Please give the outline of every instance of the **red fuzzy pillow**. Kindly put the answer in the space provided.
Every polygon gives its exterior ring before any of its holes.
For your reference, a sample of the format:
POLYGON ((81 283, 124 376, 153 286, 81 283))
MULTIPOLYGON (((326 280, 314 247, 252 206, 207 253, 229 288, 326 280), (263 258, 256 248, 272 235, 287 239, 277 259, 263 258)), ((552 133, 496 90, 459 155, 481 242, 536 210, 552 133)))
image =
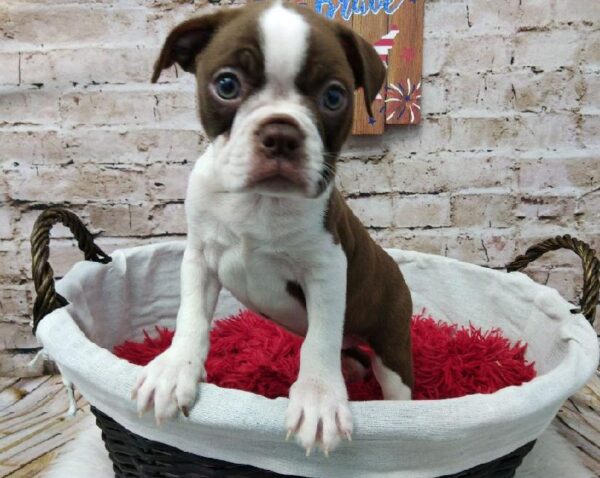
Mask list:
MULTIPOLYGON (((439 399, 456 397, 477 393, 492 393, 504 387, 523 384, 536 376, 535 367, 525 359, 526 344, 513 344, 497 329, 485 332, 472 326, 465 328, 435 320, 423 313, 414 315, 412 323, 413 354, 415 378, 414 399, 439 399)), ((297 377, 299 366, 299 356, 302 339, 260 316, 249 311, 244 311, 225 320, 216 321, 210 336, 211 346, 206 365, 207 381, 221 387, 245 390, 270 398, 287 397, 289 389, 297 377)), ((116 355, 135 364, 144 365, 170 346, 174 331, 156 326, 157 334, 154 338, 144 332, 146 338, 140 343, 127 341, 113 349, 116 355)), ((347 383, 350 400, 378 400, 382 398, 380 388, 370 370, 363 381, 347 383)))

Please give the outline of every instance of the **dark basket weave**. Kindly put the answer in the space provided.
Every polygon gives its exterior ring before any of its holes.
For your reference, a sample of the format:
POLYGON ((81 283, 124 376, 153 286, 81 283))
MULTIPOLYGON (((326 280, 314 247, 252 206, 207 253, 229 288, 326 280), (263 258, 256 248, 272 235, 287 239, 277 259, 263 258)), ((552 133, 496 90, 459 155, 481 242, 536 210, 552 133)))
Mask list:
MULTIPOLYGON (((259 477, 270 478, 287 476, 247 465, 242 465, 195 455, 165 444, 147 439, 131 432, 95 407, 90 407, 96 418, 96 422, 102 431, 102 437, 111 460, 116 478, 148 477, 225 478, 259 477)), ((94 244, 92 235, 72 212, 59 208, 49 208, 39 216, 34 226, 31 238, 33 275, 36 294, 33 313, 33 326, 34 334, 40 320, 51 311, 67 304, 66 300, 55 292, 53 271, 48 261, 50 228, 59 222, 70 228, 87 260, 105 263, 110 262, 110 257, 94 244)), ((508 272, 521 270, 534 260, 549 251, 565 248, 576 252, 582 260, 584 275, 583 293, 579 308, 571 312, 582 312, 589 322, 593 323, 600 287, 600 262, 595 256, 595 251, 583 242, 566 235, 550 239, 530 248, 507 267, 508 272)), ((509 478, 514 476, 523 459, 534 448, 534 440, 504 456, 461 472, 439 478, 509 478)))

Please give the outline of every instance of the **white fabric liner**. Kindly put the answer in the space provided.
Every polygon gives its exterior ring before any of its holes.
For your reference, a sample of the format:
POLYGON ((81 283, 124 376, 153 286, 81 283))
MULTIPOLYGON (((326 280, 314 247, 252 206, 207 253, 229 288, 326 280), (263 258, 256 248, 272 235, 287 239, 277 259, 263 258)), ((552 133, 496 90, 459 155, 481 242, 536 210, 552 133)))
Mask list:
MULTIPOLYGON (((284 415, 288 399, 269 399, 250 393, 201 383, 200 398, 187 419, 179 418, 156 428, 151 412, 140 419, 129 395, 140 368, 118 358, 109 351, 125 339, 140 338, 142 329, 151 330, 155 324, 173 327, 179 300, 179 271, 184 242, 172 242, 115 251, 112 264, 106 265, 80 261, 57 285, 57 289, 70 303, 43 318, 36 333, 48 353, 58 364, 62 372, 92 404, 135 433, 199 455, 246 464, 282 473, 314 477, 434 477, 458 472, 507 454, 541 435, 567 397, 584 385, 597 368, 599 351, 595 332, 582 315, 569 312, 572 307, 553 289, 539 285, 520 272, 508 274, 433 255, 392 249, 388 251, 401 267, 413 295, 416 311, 425 308, 436 318, 460 324, 472 323, 485 328, 500 327, 509 338, 529 343, 527 358, 536 362, 538 377, 523 386, 506 388, 490 395, 473 395, 454 399, 431 401, 376 401, 351 403, 355 427, 353 442, 345 442, 327 458, 316 452, 308 458, 296 443, 284 441, 284 415)), ((217 317, 227 316, 242 307, 224 290, 218 304, 217 317)))

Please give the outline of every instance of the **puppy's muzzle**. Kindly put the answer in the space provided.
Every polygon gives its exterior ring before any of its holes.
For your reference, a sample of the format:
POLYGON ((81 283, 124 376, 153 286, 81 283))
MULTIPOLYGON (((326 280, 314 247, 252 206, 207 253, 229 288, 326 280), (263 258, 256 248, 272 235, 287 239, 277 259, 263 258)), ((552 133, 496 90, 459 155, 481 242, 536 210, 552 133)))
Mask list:
POLYGON ((255 132, 254 158, 252 170, 250 177, 250 184, 279 189, 287 183, 290 187, 306 189, 307 181, 304 169, 306 164, 305 135, 298 124, 293 118, 286 116, 276 116, 267 119, 260 124, 255 132))

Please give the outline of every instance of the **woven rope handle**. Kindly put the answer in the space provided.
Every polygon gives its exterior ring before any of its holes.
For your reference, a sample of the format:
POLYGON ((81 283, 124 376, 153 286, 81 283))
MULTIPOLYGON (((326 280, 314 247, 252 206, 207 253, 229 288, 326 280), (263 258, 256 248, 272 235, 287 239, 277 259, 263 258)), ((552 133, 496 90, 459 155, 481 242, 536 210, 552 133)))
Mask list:
POLYGON ((580 302, 580 311, 592 325, 593 323, 600 290, 600 262, 595 255, 595 250, 585 243, 568 235, 564 235, 549 239, 529 248, 524 255, 520 255, 512 262, 507 267, 508 272, 518 271, 524 269, 527 265, 547 252, 562 249, 568 249, 573 251, 581 258, 583 267, 583 278, 584 280, 582 296, 580 302))
POLYGON ((55 287, 54 272, 48 261, 49 257, 49 250, 50 230, 55 224, 60 222, 70 229, 78 243, 79 249, 84 252, 85 259, 106 264, 111 261, 110 257, 106 254, 94 243, 92 235, 77 216, 64 208, 52 207, 41 213, 34 225, 31 236, 32 270, 36 295, 33 311, 33 331, 34 335, 41 319, 51 311, 64 306, 68 303, 65 298, 56 293, 55 287))

